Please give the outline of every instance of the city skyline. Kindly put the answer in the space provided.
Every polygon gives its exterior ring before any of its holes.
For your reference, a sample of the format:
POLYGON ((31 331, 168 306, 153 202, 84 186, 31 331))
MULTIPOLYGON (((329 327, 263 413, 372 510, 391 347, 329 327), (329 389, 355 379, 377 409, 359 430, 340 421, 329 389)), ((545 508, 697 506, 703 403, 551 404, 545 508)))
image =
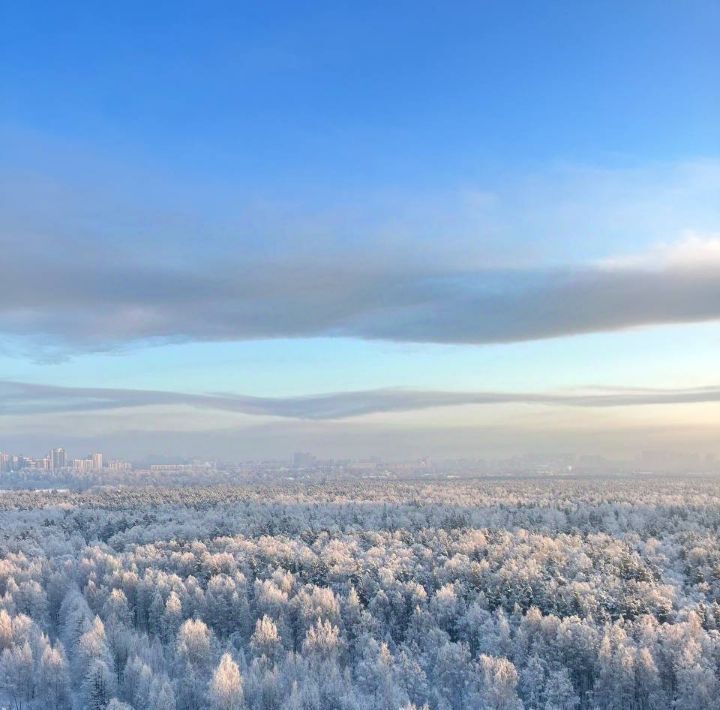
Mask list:
POLYGON ((96 485, 136 485, 140 482, 153 485, 204 484, 222 483, 229 484, 270 481, 287 482, 340 480, 350 478, 419 480, 424 479, 445 480, 483 478, 535 477, 539 479, 558 477, 572 479, 600 478, 606 480, 630 476, 657 477, 684 475, 714 478, 720 474, 720 457, 710 452, 697 452, 691 456, 668 450, 645 450, 631 458, 567 452, 521 453, 503 457, 471 458, 460 456, 435 459, 425 456, 385 459, 377 456, 343 457, 323 457, 307 451, 295 451, 290 455, 279 454, 271 458, 226 460, 175 455, 150 455, 141 460, 130 461, 123 458, 111 458, 98 450, 80 456, 65 447, 55 447, 43 454, 37 455, 0 449, 0 486, 4 491, 26 487, 81 488, 96 485))
POLYGON ((12 452, 0 450, 0 473, 17 472, 27 468, 39 471, 52 472, 57 472, 69 469, 82 473, 93 472, 101 472, 105 467, 116 468, 119 461, 105 461, 103 453, 99 452, 91 452, 82 458, 68 456, 68 451, 63 447, 54 447, 45 455, 38 456, 34 455, 26 455, 21 452, 12 452))
POLYGON ((576 4, 461 3, 444 13, 431 3, 346 7, 321 2, 309 9, 274 1, 261 7, 121 6, 98 16, 71 2, 60 10, 48 2, 2 9, 6 34, 0 71, 4 108, 0 131, 0 245, 4 258, 0 312, 0 433, 5 449, 41 452, 49 440, 137 459, 156 454, 241 459, 310 450, 322 456, 499 456, 551 450, 632 458, 645 450, 720 453, 720 381, 716 362, 720 348, 720 95, 716 79, 718 5, 696 0, 690 3, 576 4))

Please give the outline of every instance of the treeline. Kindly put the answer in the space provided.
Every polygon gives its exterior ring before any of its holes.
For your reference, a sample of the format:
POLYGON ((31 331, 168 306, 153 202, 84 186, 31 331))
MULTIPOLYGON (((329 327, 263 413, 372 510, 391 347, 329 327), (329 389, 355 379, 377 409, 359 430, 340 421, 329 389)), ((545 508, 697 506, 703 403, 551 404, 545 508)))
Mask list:
POLYGON ((263 487, 130 488, 84 493, 17 492, 0 495, 0 705, 18 708, 300 709, 431 708, 450 710, 470 708, 567 710, 593 708, 689 710, 720 707, 720 485, 712 482, 656 483, 649 487, 638 483, 394 484, 263 487))

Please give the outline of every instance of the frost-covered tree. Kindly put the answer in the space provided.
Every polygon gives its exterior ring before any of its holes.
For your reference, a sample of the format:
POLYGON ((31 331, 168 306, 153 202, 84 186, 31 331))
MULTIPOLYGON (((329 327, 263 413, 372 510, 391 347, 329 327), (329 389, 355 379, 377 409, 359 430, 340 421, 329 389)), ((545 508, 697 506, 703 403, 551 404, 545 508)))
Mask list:
POLYGON ((30 710, 119 706, 181 710, 219 706, 218 689, 233 687, 236 665, 247 710, 286 708, 351 710, 410 707, 444 710, 505 708, 535 710, 641 710, 713 708, 720 693, 720 550, 720 483, 695 479, 642 486, 630 481, 596 482, 331 482, 314 486, 131 487, 87 491, 3 493, 0 507, 0 703, 30 710))
POLYGON ((256 623, 255 630, 250 640, 250 649, 258 656, 265 656, 271 659, 275 658, 281 650, 281 639, 275 622, 268 615, 263 615, 262 619, 258 619, 256 623))
POLYGON ((104 661, 98 658, 94 658, 91 662, 82 684, 82 707, 87 710, 105 710, 108 704, 115 694, 116 690, 115 676, 104 661))
POLYGON ((580 699, 574 689, 567 669, 564 668, 556 671, 551 671, 548 675, 545 687, 545 710, 576 710, 580 704, 580 699))
POLYGON ((229 653, 224 653, 214 673, 210 682, 209 695, 211 706, 217 710, 241 710, 244 703, 243 683, 238 665, 233 660, 229 653))
POLYGON ((5 649, 0 657, 0 686, 6 695, 11 698, 17 707, 21 707, 26 704, 32 699, 34 690, 34 680, 33 673, 34 667, 32 649, 26 640, 24 643, 15 645, 5 649))
POLYGON ((38 688, 38 694, 46 708, 57 710, 68 706, 70 694, 70 680, 68 664, 63 651, 59 646, 53 647, 49 644, 44 648, 39 667, 38 688))
POLYGON ((489 710, 522 710, 523 704, 517 695, 518 674, 514 665, 507 658, 499 658, 483 655, 479 658, 482 675, 482 684, 481 695, 483 707, 489 710))

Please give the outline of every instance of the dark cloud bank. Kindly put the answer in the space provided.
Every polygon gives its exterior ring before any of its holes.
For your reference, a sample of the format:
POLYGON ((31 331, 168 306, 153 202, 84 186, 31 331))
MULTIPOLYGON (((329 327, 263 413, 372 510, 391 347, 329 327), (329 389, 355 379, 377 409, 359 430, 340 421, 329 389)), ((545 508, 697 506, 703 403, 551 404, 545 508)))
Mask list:
POLYGON ((289 337, 343 336, 395 341, 474 344, 521 341, 650 325, 720 319, 720 265, 716 262, 643 268, 635 266, 594 266, 585 268, 472 270, 438 269, 408 265, 316 264, 308 260, 292 264, 199 265, 195 268, 163 268, 105 263, 100 259, 78 264, 59 257, 55 263, 24 268, 22 262, 4 270, 0 310, 0 331, 68 351, 113 349, 145 341, 215 341, 289 337))
POLYGON ((420 410, 443 406, 512 403, 583 407, 607 407, 712 402, 720 402, 720 386, 685 389, 667 389, 597 390, 579 393, 454 392, 388 389, 280 398, 255 397, 231 394, 193 394, 162 391, 67 387, 0 381, 0 415, 46 414, 61 412, 83 412, 166 405, 182 405, 215 410, 295 419, 318 420, 342 419, 376 413, 420 410))

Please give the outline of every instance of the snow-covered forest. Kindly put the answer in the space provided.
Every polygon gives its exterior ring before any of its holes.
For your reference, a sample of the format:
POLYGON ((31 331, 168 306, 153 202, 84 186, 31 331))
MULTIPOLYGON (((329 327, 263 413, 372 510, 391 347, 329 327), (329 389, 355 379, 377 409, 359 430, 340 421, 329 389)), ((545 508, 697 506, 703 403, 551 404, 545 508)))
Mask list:
POLYGON ((570 710, 588 708, 697 710, 720 707, 720 485, 711 481, 652 482, 358 483, 265 487, 130 488, 83 493, 11 492, 0 497, 0 707, 111 709, 335 709, 465 708, 570 710))

